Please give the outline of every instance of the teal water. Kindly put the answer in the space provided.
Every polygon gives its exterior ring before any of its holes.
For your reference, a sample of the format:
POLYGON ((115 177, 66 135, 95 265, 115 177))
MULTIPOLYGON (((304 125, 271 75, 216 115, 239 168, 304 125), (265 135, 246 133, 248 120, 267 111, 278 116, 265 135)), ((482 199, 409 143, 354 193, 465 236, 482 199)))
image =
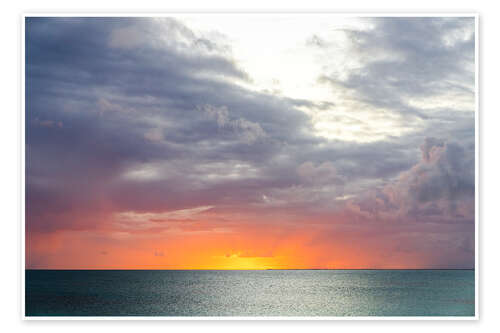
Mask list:
POLYGON ((88 270, 59 271, 51 270, 26 270, 26 316, 33 316, 474 316, 474 270, 272 270, 250 271, 164 271, 156 270, 142 271, 110 270, 106 271, 88 270))

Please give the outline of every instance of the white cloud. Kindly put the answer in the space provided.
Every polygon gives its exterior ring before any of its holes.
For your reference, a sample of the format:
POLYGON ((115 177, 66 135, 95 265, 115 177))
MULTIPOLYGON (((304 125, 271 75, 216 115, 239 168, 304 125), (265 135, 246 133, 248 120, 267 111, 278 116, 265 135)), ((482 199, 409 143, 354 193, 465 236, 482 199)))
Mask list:
POLYGON ((162 212, 145 212, 127 211, 116 213, 114 215, 115 224, 125 229, 146 229, 161 225, 163 223, 169 221, 192 221, 196 216, 215 207, 213 206, 201 206, 192 208, 162 212))

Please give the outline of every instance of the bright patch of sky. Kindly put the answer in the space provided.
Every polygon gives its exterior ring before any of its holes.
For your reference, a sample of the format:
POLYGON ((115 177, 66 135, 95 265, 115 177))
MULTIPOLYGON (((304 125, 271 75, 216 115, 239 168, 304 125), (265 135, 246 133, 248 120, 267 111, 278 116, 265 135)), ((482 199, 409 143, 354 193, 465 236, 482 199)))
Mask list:
POLYGON ((359 59, 349 52, 352 43, 343 31, 370 29, 372 24, 361 18, 341 17, 321 15, 206 15, 194 15, 179 18, 188 26, 199 35, 228 44, 233 58, 240 67, 248 73, 252 80, 250 83, 242 83, 246 88, 297 99, 302 99, 320 103, 331 103, 332 107, 319 109, 307 107, 299 108, 310 115, 317 135, 331 139, 367 142, 384 139, 388 135, 397 135, 405 133, 408 129, 389 118, 379 119, 370 119, 371 115, 364 112, 352 112, 352 101, 343 97, 344 91, 335 91, 329 86, 317 80, 326 72, 343 79, 347 76, 350 70, 359 66, 359 59), (328 54, 324 52, 323 47, 328 47, 328 54), (325 40, 329 45, 321 45, 325 40), (345 119, 346 112, 351 115, 345 119))

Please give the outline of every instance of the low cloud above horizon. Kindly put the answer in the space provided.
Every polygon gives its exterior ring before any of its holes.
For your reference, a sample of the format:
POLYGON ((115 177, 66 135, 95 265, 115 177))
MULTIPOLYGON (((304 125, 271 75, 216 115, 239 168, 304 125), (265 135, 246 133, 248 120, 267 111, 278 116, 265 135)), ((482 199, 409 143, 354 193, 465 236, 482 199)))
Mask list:
POLYGON ((78 17, 62 18, 27 17, 25 30, 26 110, 26 268, 264 269, 269 268, 474 268, 475 168, 475 22, 473 17, 419 18, 347 18, 331 15, 226 15, 205 14, 158 18, 78 17))

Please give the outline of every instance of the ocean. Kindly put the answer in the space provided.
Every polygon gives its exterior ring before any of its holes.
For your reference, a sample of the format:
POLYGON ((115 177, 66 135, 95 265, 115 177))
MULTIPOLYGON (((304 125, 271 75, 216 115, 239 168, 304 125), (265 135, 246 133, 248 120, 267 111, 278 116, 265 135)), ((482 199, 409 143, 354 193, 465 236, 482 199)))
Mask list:
POLYGON ((273 316, 475 316, 474 270, 254 270, 240 271, 216 270, 210 271, 188 270, 26 270, 25 298, 26 316, 273 316))

